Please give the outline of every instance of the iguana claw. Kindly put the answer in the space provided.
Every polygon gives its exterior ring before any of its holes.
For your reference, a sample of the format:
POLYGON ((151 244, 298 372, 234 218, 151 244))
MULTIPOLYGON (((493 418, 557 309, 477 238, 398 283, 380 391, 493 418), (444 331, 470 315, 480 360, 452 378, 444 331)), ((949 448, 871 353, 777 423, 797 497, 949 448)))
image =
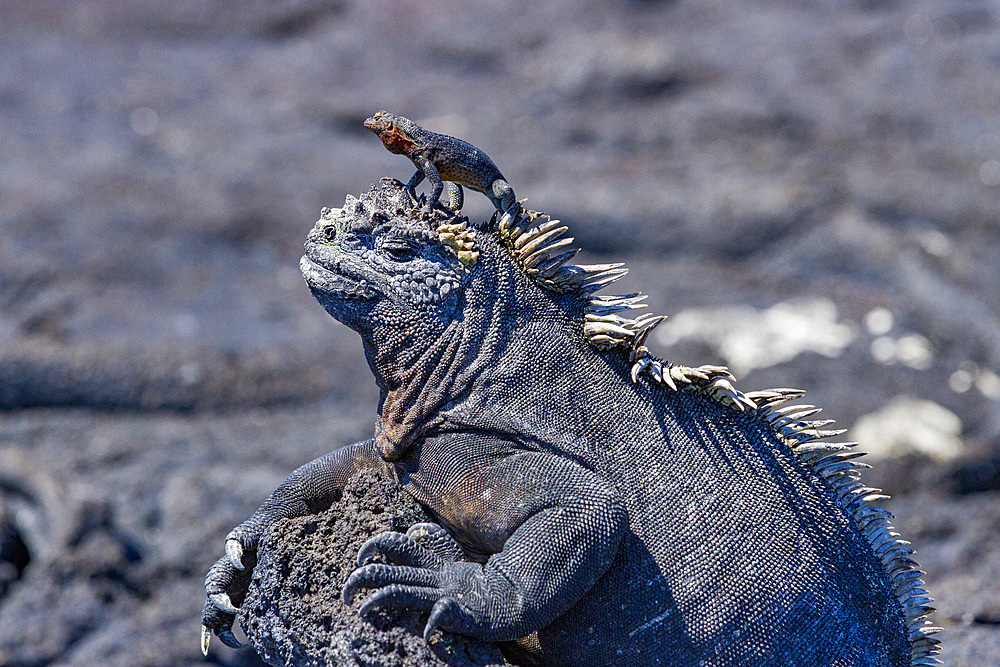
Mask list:
POLYGON ((200 642, 202 655, 207 657, 210 643, 211 633, 208 627, 202 624, 200 642))
POLYGON ((248 645, 238 640, 232 632, 227 630, 218 633, 220 640, 227 646, 233 649, 239 649, 248 645))
POLYGON ((229 560, 235 568, 242 571, 245 567, 242 562, 243 552, 242 544, 238 540, 230 538, 226 540, 225 549, 227 556, 229 560))
POLYGON ((441 624, 444 619, 445 615, 453 612, 454 601, 448 598, 442 598, 436 602, 429 616, 423 632, 423 637, 426 642, 430 642, 431 637, 441 624))
POLYGON ((381 542, 380 535, 378 535, 366 541, 359 550, 357 557, 357 565, 360 567, 368 563, 376 554, 380 553, 379 547, 381 542))
POLYGON ((375 555, 382 554, 390 561, 397 564, 423 568, 430 567, 440 567, 441 559, 437 554, 421 545, 408 536, 397 532, 386 532, 375 536, 367 541, 359 550, 357 561, 359 567, 366 565, 375 555))
POLYGON ((224 612, 231 614, 238 614, 239 610, 232 602, 228 594, 223 592, 210 594, 209 598, 215 606, 224 612))

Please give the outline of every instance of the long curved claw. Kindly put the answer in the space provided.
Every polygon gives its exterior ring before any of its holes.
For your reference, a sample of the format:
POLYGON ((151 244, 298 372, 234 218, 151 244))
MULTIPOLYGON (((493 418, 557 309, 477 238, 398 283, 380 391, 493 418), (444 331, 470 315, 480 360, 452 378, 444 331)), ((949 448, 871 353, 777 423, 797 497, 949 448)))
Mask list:
POLYGON ((243 552, 242 544, 237 540, 232 538, 226 539, 225 548, 226 554, 229 560, 235 568, 242 571, 245 567, 242 562, 243 552))
POLYGON ((202 654, 207 657, 208 654, 211 636, 211 633, 208 627, 202 624, 201 630, 200 645, 202 654))
POLYGON ((413 587, 432 588, 438 587, 441 582, 441 576, 438 572, 422 568, 376 563, 363 566, 352 573, 345 584, 342 595, 345 604, 351 604, 357 592, 365 588, 378 588, 390 585, 404 585, 413 587))
POLYGON ((233 649, 239 649, 244 647, 247 645, 236 638, 232 631, 227 630, 218 633, 220 640, 227 646, 233 649))
POLYGON ((381 535, 376 535, 365 542, 359 550, 357 557, 357 565, 360 567, 368 563, 373 557, 381 552, 380 545, 381 539, 380 541, 381 535))
POLYGON ((436 590, 424 587, 395 584, 391 584, 373 593, 364 603, 359 610, 359 615, 367 619, 377 610, 393 611, 398 610, 412 610, 426 612, 431 610, 440 598, 440 593, 436 590))
POLYGON ((222 611, 233 615, 238 614, 239 610, 232 602, 228 594, 223 592, 218 593, 209 594, 209 598, 214 605, 222 611))
POLYGON ((435 632, 441 625, 444 620, 446 615, 452 615, 454 612, 455 601, 449 598, 440 598, 434 605, 424 629, 423 634, 423 639, 429 643, 431 638, 435 632))

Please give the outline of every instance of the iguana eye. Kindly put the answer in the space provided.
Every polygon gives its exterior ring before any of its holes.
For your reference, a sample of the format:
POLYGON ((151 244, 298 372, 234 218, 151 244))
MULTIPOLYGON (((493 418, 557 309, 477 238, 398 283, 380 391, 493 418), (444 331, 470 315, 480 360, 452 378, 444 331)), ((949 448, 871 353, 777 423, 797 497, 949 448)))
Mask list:
POLYGON ((408 241, 396 239, 387 241, 382 244, 382 250, 389 258, 395 261, 407 261, 415 257, 419 250, 408 241))

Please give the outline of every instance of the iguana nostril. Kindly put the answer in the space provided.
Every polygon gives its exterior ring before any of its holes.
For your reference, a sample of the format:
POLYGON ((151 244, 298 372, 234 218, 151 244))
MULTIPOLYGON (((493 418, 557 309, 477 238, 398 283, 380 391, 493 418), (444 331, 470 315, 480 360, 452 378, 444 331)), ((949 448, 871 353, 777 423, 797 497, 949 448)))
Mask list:
POLYGON ((324 238, 328 241, 332 241, 336 238, 337 232, 335 226, 329 225, 324 227, 322 233, 324 238))

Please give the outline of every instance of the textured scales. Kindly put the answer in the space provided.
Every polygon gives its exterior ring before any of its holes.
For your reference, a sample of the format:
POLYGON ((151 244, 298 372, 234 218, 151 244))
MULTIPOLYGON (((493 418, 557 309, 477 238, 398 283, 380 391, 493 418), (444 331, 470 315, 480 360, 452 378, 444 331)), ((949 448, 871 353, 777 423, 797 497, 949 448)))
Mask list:
POLYGON ((322 510, 360 467, 380 470, 426 506, 446 529, 383 534, 363 549, 359 568, 345 584, 345 599, 375 588, 361 609, 406 608, 428 611, 426 638, 439 629, 501 642, 514 660, 547 664, 676 664, 935 665, 938 646, 926 617, 932 610, 911 550, 891 527, 889 512, 870 504, 885 496, 862 483, 854 443, 829 443, 831 420, 811 419, 818 409, 793 403, 803 392, 789 388, 740 393, 725 367, 681 367, 653 357, 644 343, 662 317, 632 313, 644 306, 642 294, 610 296, 594 294, 625 274, 621 265, 578 266, 564 226, 514 203, 478 233, 440 209, 427 216, 413 213, 403 184, 385 180, 359 200, 349 197, 343 209, 327 210, 308 238, 301 268, 315 296, 330 313, 359 332, 382 395, 374 439, 335 451, 296 470, 250 519, 229 533, 227 552, 207 576, 204 624, 229 644, 236 641, 230 630, 261 531, 277 518, 322 510), (378 552, 394 565, 366 564, 378 552), (455 561, 459 549, 475 563, 455 561))
POLYGON ((749 411, 756 418, 767 424, 790 449, 823 480, 842 508, 852 516, 887 572, 905 617, 912 665, 938 664, 939 641, 932 635, 942 630, 928 622, 932 601, 921 578, 924 574, 910 557, 914 552, 890 524, 892 514, 869 503, 890 498, 879 490, 860 483, 860 470, 867 465, 853 460, 865 454, 850 450, 859 443, 833 443, 824 440, 845 433, 845 429, 823 430, 836 420, 806 420, 822 410, 810 405, 781 405, 804 396, 804 390, 781 388, 742 393, 732 384, 735 379, 726 367, 706 365, 694 368, 673 365, 652 356, 644 344, 651 330, 667 317, 645 314, 630 318, 623 314, 645 308, 645 295, 637 294, 588 296, 590 285, 605 286, 626 275, 622 264, 584 265, 568 264, 579 250, 565 247, 574 239, 558 239, 568 228, 538 212, 522 209, 521 203, 501 216, 497 228, 519 266, 543 288, 557 292, 579 293, 586 301, 584 335, 590 344, 602 350, 618 347, 628 350, 633 363, 630 375, 634 383, 644 375, 675 390, 698 391, 739 412, 749 411))

